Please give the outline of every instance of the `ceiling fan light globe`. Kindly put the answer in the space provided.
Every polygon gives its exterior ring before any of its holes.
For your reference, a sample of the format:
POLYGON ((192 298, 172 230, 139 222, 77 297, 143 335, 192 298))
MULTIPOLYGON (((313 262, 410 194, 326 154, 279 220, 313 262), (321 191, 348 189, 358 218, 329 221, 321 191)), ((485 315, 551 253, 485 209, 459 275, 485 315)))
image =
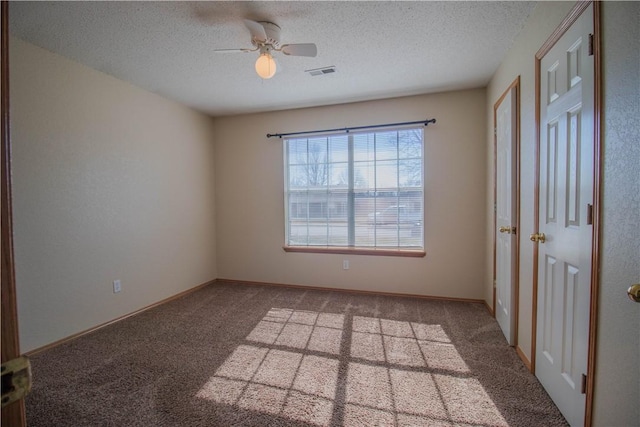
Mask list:
POLYGON ((260 77, 264 79, 268 79, 274 76, 276 72, 276 63, 272 56, 268 53, 262 53, 258 58, 255 64, 255 69, 257 73, 260 77))

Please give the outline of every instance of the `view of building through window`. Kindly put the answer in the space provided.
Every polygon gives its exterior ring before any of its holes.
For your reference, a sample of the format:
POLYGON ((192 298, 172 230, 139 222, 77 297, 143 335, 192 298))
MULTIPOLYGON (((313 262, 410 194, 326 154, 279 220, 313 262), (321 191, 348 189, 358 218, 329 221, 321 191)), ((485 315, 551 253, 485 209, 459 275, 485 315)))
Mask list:
POLYGON ((423 131, 421 127, 373 132, 353 133, 286 139, 285 147, 286 242, 288 246, 321 246, 419 249, 423 247, 423 202, 424 198, 423 177, 423 131))

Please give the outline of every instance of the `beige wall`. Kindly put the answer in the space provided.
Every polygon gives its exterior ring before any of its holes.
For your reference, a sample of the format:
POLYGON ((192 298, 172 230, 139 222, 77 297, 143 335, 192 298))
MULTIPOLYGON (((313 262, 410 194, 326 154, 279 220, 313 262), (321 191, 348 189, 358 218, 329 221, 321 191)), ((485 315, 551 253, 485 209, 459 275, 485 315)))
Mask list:
POLYGON ((603 180, 601 262, 601 273, 599 301, 598 341, 596 359, 594 426, 637 426, 640 421, 640 316, 640 304, 635 304, 626 297, 626 288, 640 280, 640 2, 602 2, 603 55, 603 180))
POLYGON ((534 66, 535 54, 573 6, 574 2, 539 2, 505 58, 492 78, 487 88, 487 125, 486 145, 484 154, 487 159, 487 199, 485 200, 487 217, 485 245, 485 257, 486 273, 484 284, 484 297, 489 305, 493 306, 493 189, 494 185, 493 130, 493 106, 502 94, 516 78, 520 75, 521 99, 520 103, 521 109, 521 165, 520 212, 519 301, 518 346, 530 361, 531 355, 531 342, 533 251, 533 245, 527 238, 533 231, 533 221, 535 138, 535 71, 534 66))
MULTIPOLYGON (((598 319, 594 408, 594 426, 635 426, 640 418, 640 410, 637 404, 640 399, 640 331, 640 308, 626 298, 625 288, 640 281, 640 226, 640 173, 638 167, 640 163, 640 57, 640 2, 602 2, 603 75, 603 120, 602 157, 603 161, 602 192, 601 272, 598 319)), ((529 236, 533 229, 533 190, 535 141, 534 102, 534 54, 571 9, 574 3, 542 2, 536 6, 525 27, 487 87, 487 124, 493 126, 492 107, 500 95, 517 76, 521 74, 522 94, 522 114, 521 131, 522 151, 521 236, 529 236)), ((529 359, 531 354, 532 244, 524 237, 521 242, 520 271, 520 285, 519 346, 529 359)), ((493 189, 493 135, 487 131, 487 189, 493 189)), ((493 201, 487 198, 487 251, 491 246, 493 201)), ((484 289, 486 302, 492 303, 491 271, 488 266, 484 289)), ((488 255, 485 265, 490 266, 493 259, 488 255)))
POLYGON ((484 159, 485 111, 485 90, 474 90, 260 114, 215 119, 216 145, 216 184, 218 270, 219 278, 438 296, 483 299, 485 219, 485 166, 484 159), (410 258, 351 255, 285 253, 282 248, 284 242, 283 157, 282 140, 265 138, 267 133, 284 132, 418 120, 435 117, 438 122, 425 130, 426 159, 425 168, 425 236, 427 256, 423 258, 410 258), (342 259, 350 259, 350 270, 342 270, 342 259))
POLYGON ((217 277, 215 243, 214 157, 211 119, 163 98, 16 39, 11 39, 11 123, 13 154, 13 171, 15 255, 21 349, 28 351, 121 316, 217 277), (112 288, 113 279, 122 280, 122 292, 114 295, 112 288))

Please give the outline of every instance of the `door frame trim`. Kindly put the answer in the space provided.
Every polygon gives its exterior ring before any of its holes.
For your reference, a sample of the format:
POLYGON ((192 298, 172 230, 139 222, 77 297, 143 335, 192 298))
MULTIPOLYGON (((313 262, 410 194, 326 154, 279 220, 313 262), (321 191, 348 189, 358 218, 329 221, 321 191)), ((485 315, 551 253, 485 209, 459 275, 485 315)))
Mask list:
MULTIPOLYGON (((540 158, 540 118, 541 60, 564 34, 589 6, 593 5, 593 43, 594 65, 594 157, 593 208, 590 303, 588 342, 586 396, 585 409, 585 427, 591 427, 593 419, 593 403, 596 355, 600 255, 601 187, 602 168, 601 157, 602 78, 601 69, 601 17, 600 2, 591 0, 579 0, 560 24, 535 54, 535 137, 536 142, 534 188, 534 233, 539 233, 539 202, 540 158)), ((531 372, 535 374, 536 360, 537 307, 539 245, 535 244, 533 250, 533 276, 532 313, 531 372)))
POLYGON ((516 78, 502 94, 495 103, 493 107, 494 147, 494 170, 493 201, 494 201, 493 228, 493 317, 496 318, 496 286, 497 270, 496 272, 497 260, 496 241, 495 232, 497 225, 497 212, 494 210, 497 205, 497 130, 497 110, 500 104, 513 88, 515 91, 515 104, 511 107, 515 109, 516 118, 515 123, 515 139, 514 144, 516 161, 513 166, 516 170, 515 196, 516 200, 515 225, 516 229, 515 253, 514 260, 512 260, 513 275, 515 278, 512 289, 513 295, 515 302, 512 314, 515 318, 514 327, 514 340, 513 347, 518 348, 519 303, 519 281, 520 232, 521 228, 520 219, 521 160, 520 134, 521 118, 520 97, 521 99, 520 74, 516 78))
MULTIPOLYGON (((3 0, 0 4, 0 17, 2 24, 0 42, 2 49, 0 58, 1 76, 0 82, 1 90, 0 102, 1 106, 0 124, 1 144, 1 162, 2 166, 0 199, 1 207, 1 239, 2 253, 1 257, 2 269, 0 288, 1 292, 1 331, 2 341, 0 358, 3 363, 20 356, 15 278, 12 215, 11 177, 11 161, 9 91, 9 33, 8 29, 9 21, 9 4, 8 0, 3 0)), ((0 415, 2 425, 21 426, 26 425, 25 400, 21 399, 3 408, 0 415)))

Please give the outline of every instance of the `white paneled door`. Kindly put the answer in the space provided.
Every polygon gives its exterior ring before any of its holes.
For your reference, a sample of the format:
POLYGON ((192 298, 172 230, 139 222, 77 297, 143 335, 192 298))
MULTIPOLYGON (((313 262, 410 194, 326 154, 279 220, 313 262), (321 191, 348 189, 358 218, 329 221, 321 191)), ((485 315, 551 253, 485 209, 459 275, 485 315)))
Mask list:
POLYGON ((585 404, 584 384, 586 380, 588 352, 593 228, 591 224, 594 174, 594 57, 589 53, 590 35, 593 31, 593 8, 591 4, 540 60, 540 162, 538 234, 530 236, 538 243, 537 316, 535 374, 568 421, 573 426, 584 426, 585 404))
POLYGON ((517 146, 517 86, 513 85, 498 102, 495 107, 496 163, 496 221, 495 240, 496 244, 495 275, 496 284, 495 309, 495 316, 509 344, 515 346, 516 334, 515 320, 516 321, 515 307, 517 271, 515 263, 517 259, 516 221, 517 217, 517 146))

